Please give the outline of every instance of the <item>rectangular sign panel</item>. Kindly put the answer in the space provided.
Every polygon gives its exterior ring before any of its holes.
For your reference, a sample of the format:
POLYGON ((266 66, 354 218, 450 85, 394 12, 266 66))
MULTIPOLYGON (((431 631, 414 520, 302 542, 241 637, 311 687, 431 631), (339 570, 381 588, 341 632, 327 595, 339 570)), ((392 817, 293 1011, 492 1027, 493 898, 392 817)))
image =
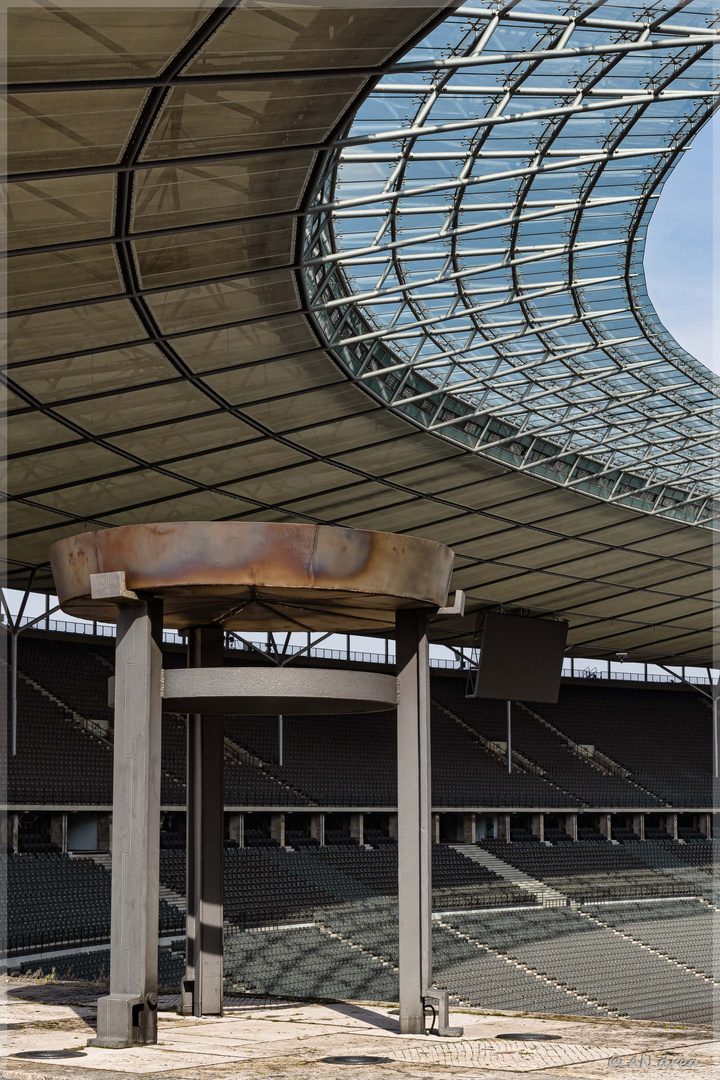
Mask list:
POLYGON ((473 696, 509 700, 548 702, 557 702, 568 627, 566 622, 489 613, 485 616, 478 670, 473 696))

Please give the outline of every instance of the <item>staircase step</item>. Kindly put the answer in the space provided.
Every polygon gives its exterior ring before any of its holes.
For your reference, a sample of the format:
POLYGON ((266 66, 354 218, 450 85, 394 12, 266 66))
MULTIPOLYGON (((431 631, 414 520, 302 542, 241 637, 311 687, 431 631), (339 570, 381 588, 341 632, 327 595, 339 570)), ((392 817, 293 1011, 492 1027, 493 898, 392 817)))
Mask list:
POLYGON ((567 896, 559 891, 532 877, 482 848, 472 844, 453 844, 449 845, 460 854, 479 864, 484 866, 523 890, 536 895, 544 906, 550 906, 562 902, 568 902, 567 896))

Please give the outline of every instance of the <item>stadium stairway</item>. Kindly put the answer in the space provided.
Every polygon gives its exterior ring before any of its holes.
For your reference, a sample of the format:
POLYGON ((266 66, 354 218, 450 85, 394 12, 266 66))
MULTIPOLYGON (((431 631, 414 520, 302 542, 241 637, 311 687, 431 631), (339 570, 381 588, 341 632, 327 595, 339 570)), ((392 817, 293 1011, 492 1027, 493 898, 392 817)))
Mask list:
POLYGON ((632 775, 630 771, 607 754, 594 747, 591 753, 587 752, 582 744, 573 739, 532 708, 525 703, 517 702, 518 706, 531 716, 543 727, 549 731, 579 759, 601 774, 612 775, 621 778, 632 787, 636 789, 656 804, 670 806, 671 804, 638 782, 632 775))
MULTIPOLYGON (((173 890, 161 882, 159 889, 159 897, 180 910, 184 914, 186 914, 187 905, 185 896, 173 890)), ((71 852, 69 855, 70 859, 79 858, 89 858, 101 866, 111 875, 112 870, 112 856, 110 852, 84 853, 80 853, 76 854, 71 852)))
MULTIPOLYGON (((515 749, 511 748, 512 772, 535 776, 555 794, 555 798, 570 805, 586 806, 576 795, 553 780, 544 768, 515 749)), ((455 712, 436 697, 432 697, 432 705, 451 721, 469 735, 473 742, 481 746, 495 760, 504 766, 506 762, 506 751, 495 742, 487 738, 479 731, 467 723, 455 712)), ((548 804, 553 806, 553 799, 548 797, 548 804)))
POLYGON ((555 906, 559 903, 567 903, 568 899, 564 894, 507 863, 489 852, 470 843, 460 843, 448 845, 460 854, 492 871, 519 888, 536 896, 544 906, 555 906))
MULTIPOLYGON (((112 747, 112 741, 107 732, 101 725, 83 715, 70 705, 59 698, 25 672, 18 668, 17 674, 18 678, 36 691, 53 704, 57 706, 63 720, 70 723, 81 731, 91 736, 106 747, 112 747)), ((0 662, 6 670, 10 670, 7 660, 0 658, 0 662)))
POLYGON ((181 895, 168 887, 161 884, 159 890, 159 894, 160 898, 165 900, 179 909, 184 913, 186 913, 187 904, 186 897, 181 895))

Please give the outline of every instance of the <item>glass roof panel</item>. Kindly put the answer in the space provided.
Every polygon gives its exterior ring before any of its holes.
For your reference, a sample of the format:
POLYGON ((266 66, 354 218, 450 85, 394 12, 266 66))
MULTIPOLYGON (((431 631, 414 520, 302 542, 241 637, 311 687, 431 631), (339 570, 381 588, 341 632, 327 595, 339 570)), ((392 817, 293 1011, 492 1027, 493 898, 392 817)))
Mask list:
POLYGON ((146 336, 128 300, 117 300, 62 309, 15 316, 8 335, 9 355, 12 363, 38 357, 45 357, 103 348, 115 344, 134 342, 146 336))
POLYGON ((229 449, 256 436, 255 430, 238 418, 220 409, 207 399, 204 406, 199 407, 195 415, 144 429, 110 436, 108 442, 154 463, 177 460, 217 448, 229 449))
POLYGON ((263 363, 234 367, 221 373, 206 375, 204 381, 233 404, 241 405, 285 393, 290 385, 294 392, 299 394, 312 387, 338 382, 347 383, 342 374, 323 352, 317 351, 294 356, 285 360, 278 359, 271 363, 263 363))
POLYGON ((120 425, 125 429, 176 418, 199 411, 207 404, 207 399, 192 385, 184 381, 163 386, 161 393, 156 388, 132 390, 109 396, 97 396, 70 404, 58 407, 58 412, 72 421, 83 426, 86 430, 99 435, 117 430, 120 425))
POLYGON ((317 344, 305 318, 299 314, 292 314, 269 320, 255 321, 249 324, 205 332, 184 338, 182 342, 183 359, 196 371, 200 371, 256 363, 295 352, 301 353, 315 348, 317 344))
POLYGON ((107 235, 111 230, 114 177, 110 174, 90 175, 48 178, 29 182, 7 184, 6 189, 7 239, 9 250, 55 243, 64 243, 107 235))
POLYGON ((692 0, 675 16, 657 4, 640 14, 608 5, 523 1, 456 10, 381 78, 324 169, 306 231, 305 272, 316 324, 354 380, 406 418, 475 451, 568 487, 650 512, 701 520, 720 440, 712 405, 719 380, 682 349, 660 325, 644 290, 642 251, 645 230, 665 178, 694 133, 714 111, 720 96, 710 74, 720 54, 720 17, 692 0))
POLYGON ((12 458, 17 457, 29 451, 37 451, 40 446, 44 449, 77 440, 79 436, 52 418, 32 411, 27 411, 20 414, 11 415, 5 420, 7 445, 12 448, 12 458))
POLYGON ((86 91, 22 93, 9 95, 6 108, 7 168, 11 174, 102 165, 116 163, 147 92, 143 89, 129 88, 106 90, 98 88, 86 91))
POLYGON ((133 222, 135 231, 180 227, 198 223, 276 213, 295 209, 313 163, 315 155, 298 152, 288 155, 281 152, 247 157, 228 163, 169 166, 139 171, 136 177, 133 222), (172 205, 167 204, 171 194, 172 205))
POLYGON ((192 157, 209 154, 228 154, 323 140, 346 109, 348 97, 361 88, 362 80, 346 78, 254 80, 244 85, 233 83, 203 84, 173 88, 150 138, 145 145, 143 160, 192 157))
POLYGON ((106 394, 126 388, 177 377, 177 372, 153 344, 68 357, 45 363, 37 363, 17 368, 14 374, 15 383, 25 388, 39 401, 50 403, 66 400, 76 396, 106 394))
MULTIPOLYGON (((392 8, 385 9, 379 19, 377 6, 337 5, 329 9, 294 4, 264 9, 244 6, 236 10, 187 68, 190 74, 215 74, 240 71, 275 71, 376 66, 397 48, 398 32, 397 20, 392 8)), ((406 9, 402 14, 403 33, 408 34, 408 14, 406 9)), ((419 7, 417 20, 421 26, 428 15, 419 7)))
POLYGON ((152 288, 218 278, 279 265, 286 265, 291 262, 294 225, 290 218, 277 221, 243 223, 221 228, 217 227, 134 241, 140 276, 144 288, 152 288))
POLYGON ((12 82, 60 82, 69 80, 137 77, 159 75, 169 56, 180 47, 202 18, 202 7, 159 5, 145 7, 133 5, 88 7, 77 5, 71 8, 18 5, 7 8, 7 77, 12 82))
POLYGON ((248 275, 232 281, 173 290, 148 296, 148 305, 153 311, 163 331, 169 334, 248 320, 262 319, 274 313, 285 313, 299 307, 294 277, 290 271, 280 270, 261 274, 248 275))
POLYGON ((115 454, 91 442, 80 442, 61 449, 57 448, 39 453, 16 458, 8 463, 8 481, 12 490, 21 497, 81 481, 91 475, 109 474, 131 467, 131 463, 125 463, 115 454))
POLYGON ((9 310, 18 310, 86 300, 97 297, 120 294, 122 290, 118 268, 113 249, 108 245, 95 245, 91 247, 81 247, 66 251, 55 251, 17 255, 6 260, 0 279, 0 288, 6 297, 9 310))

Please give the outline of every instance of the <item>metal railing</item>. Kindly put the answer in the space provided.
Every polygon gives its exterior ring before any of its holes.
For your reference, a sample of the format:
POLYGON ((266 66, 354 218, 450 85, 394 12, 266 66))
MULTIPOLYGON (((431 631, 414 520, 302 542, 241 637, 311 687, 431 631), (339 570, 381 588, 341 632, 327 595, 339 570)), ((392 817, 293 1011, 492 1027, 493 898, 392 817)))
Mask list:
POLYGON ((576 896, 574 890, 568 887, 568 894, 573 901, 582 905, 617 899, 628 900, 647 898, 660 898, 686 897, 693 892, 693 887, 687 883, 678 882, 677 884, 663 882, 661 885, 649 884, 630 884, 604 885, 596 891, 576 896))
MULTIPOLYGON (((64 932, 56 930, 41 932, 27 932, 23 933, 9 932, 7 945, 0 949, 0 957, 8 958, 26 954, 40 955, 44 953, 94 945, 110 945, 110 934, 109 927, 102 931, 91 932, 75 930, 64 932)), ((165 937, 175 934, 185 935, 185 925, 175 928, 160 928, 160 934, 165 937)))
MULTIPOLYGON (((680 680, 665 672, 633 672, 605 661, 577 658, 563 662, 562 678, 579 678, 603 681, 626 681, 662 684, 677 684, 680 680)), ((315 659, 340 661, 380 666, 395 665, 394 642, 389 642, 386 652, 374 652, 349 648, 339 649, 290 644, 284 650, 284 657, 287 658, 301 653, 315 659)), ((36 624, 33 629, 43 632, 62 633, 92 637, 114 638, 117 630, 113 624, 47 618, 36 624)), ((467 670, 475 666, 468 654, 462 661, 459 656, 445 657, 433 655, 431 650, 430 663, 432 668, 442 670, 467 670)), ((176 630, 163 630, 163 641, 169 644, 185 644, 185 638, 176 630)), ((247 645, 231 635, 226 636, 226 647, 240 651, 250 651, 247 645)), ((699 685, 711 685, 708 676, 684 675, 684 682, 699 685)), ((265 641, 253 641, 255 649, 270 656, 274 653, 265 641)), ((24 616, 20 621, 21 627, 35 621, 36 616, 24 616)))

